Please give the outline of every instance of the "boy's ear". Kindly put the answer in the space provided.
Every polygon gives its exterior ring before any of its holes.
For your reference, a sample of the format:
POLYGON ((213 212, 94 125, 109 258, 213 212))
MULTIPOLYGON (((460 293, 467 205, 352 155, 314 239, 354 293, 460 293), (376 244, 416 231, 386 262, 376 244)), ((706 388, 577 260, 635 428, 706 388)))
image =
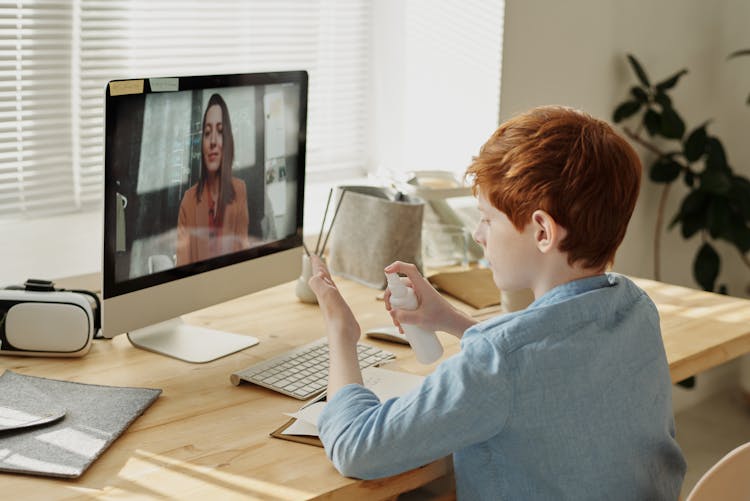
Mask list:
POLYGON ((563 230, 549 214, 543 210, 536 210, 532 215, 532 226, 534 230, 534 240, 538 249, 543 253, 547 253, 557 247, 563 236, 563 230))

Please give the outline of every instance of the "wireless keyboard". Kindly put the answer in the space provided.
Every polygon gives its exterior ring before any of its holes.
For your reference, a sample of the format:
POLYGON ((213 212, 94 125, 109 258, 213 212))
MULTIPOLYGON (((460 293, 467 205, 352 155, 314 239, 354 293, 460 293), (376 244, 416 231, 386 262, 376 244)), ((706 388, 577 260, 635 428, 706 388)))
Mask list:
MULTIPOLYGON (((328 343, 325 337, 314 342, 289 351, 272 359, 252 365, 240 371, 233 373, 230 377, 232 384, 237 385, 244 381, 268 388, 288 396, 303 400, 316 396, 324 392, 327 388, 329 360, 328 343)), ((392 353, 372 346, 358 343, 357 348, 359 364, 361 369, 378 364, 396 358, 392 353)))

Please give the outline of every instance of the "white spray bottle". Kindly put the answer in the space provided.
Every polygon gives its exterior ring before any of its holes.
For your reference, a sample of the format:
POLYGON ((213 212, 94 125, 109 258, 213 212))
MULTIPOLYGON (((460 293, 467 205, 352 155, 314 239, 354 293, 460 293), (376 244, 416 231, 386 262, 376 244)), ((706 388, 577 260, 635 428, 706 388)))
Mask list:
MULTIPOLYGON (((431 364, 441 357, 443 353, 443 348, 438 339, 435 332, 427 330, 415 325, 405 324, 401 324, 404 332, 419 362, 425 364, 431 364)), ((417 299, 413 290, 402 282, 397 273, 387 273, 386 276, 389 289, 391 293, 390 302, 395 309, 413 310, 418 307, 417 299)))

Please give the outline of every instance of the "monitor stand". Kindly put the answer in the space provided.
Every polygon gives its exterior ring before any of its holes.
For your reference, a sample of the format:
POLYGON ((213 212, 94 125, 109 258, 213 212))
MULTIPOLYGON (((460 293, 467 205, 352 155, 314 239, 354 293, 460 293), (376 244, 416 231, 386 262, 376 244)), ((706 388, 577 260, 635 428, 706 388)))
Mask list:
POLYGON ((258 339, 251 336, 232 333, 186 324, 179 318, 173 319, 129 332, 127 336, 131 344, 139 348, 161 354, 191 363, 206 363, 258 344, 258 339))

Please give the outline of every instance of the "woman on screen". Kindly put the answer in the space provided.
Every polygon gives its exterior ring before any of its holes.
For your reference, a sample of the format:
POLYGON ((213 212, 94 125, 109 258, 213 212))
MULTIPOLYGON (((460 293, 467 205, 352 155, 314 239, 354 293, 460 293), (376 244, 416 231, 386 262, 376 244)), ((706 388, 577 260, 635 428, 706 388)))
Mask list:
POLYGON ((234 156, 234 144, 230 117, 226 103, 219 94, 213 94, 209 99, 202 121, 201 171, 199 181, 188 190, 183 197, 179 208, 176 259, 178 266, 196 262, 248 248, 250 244, 248 234, 249 217, 245 182, 231 175, 234 156))

